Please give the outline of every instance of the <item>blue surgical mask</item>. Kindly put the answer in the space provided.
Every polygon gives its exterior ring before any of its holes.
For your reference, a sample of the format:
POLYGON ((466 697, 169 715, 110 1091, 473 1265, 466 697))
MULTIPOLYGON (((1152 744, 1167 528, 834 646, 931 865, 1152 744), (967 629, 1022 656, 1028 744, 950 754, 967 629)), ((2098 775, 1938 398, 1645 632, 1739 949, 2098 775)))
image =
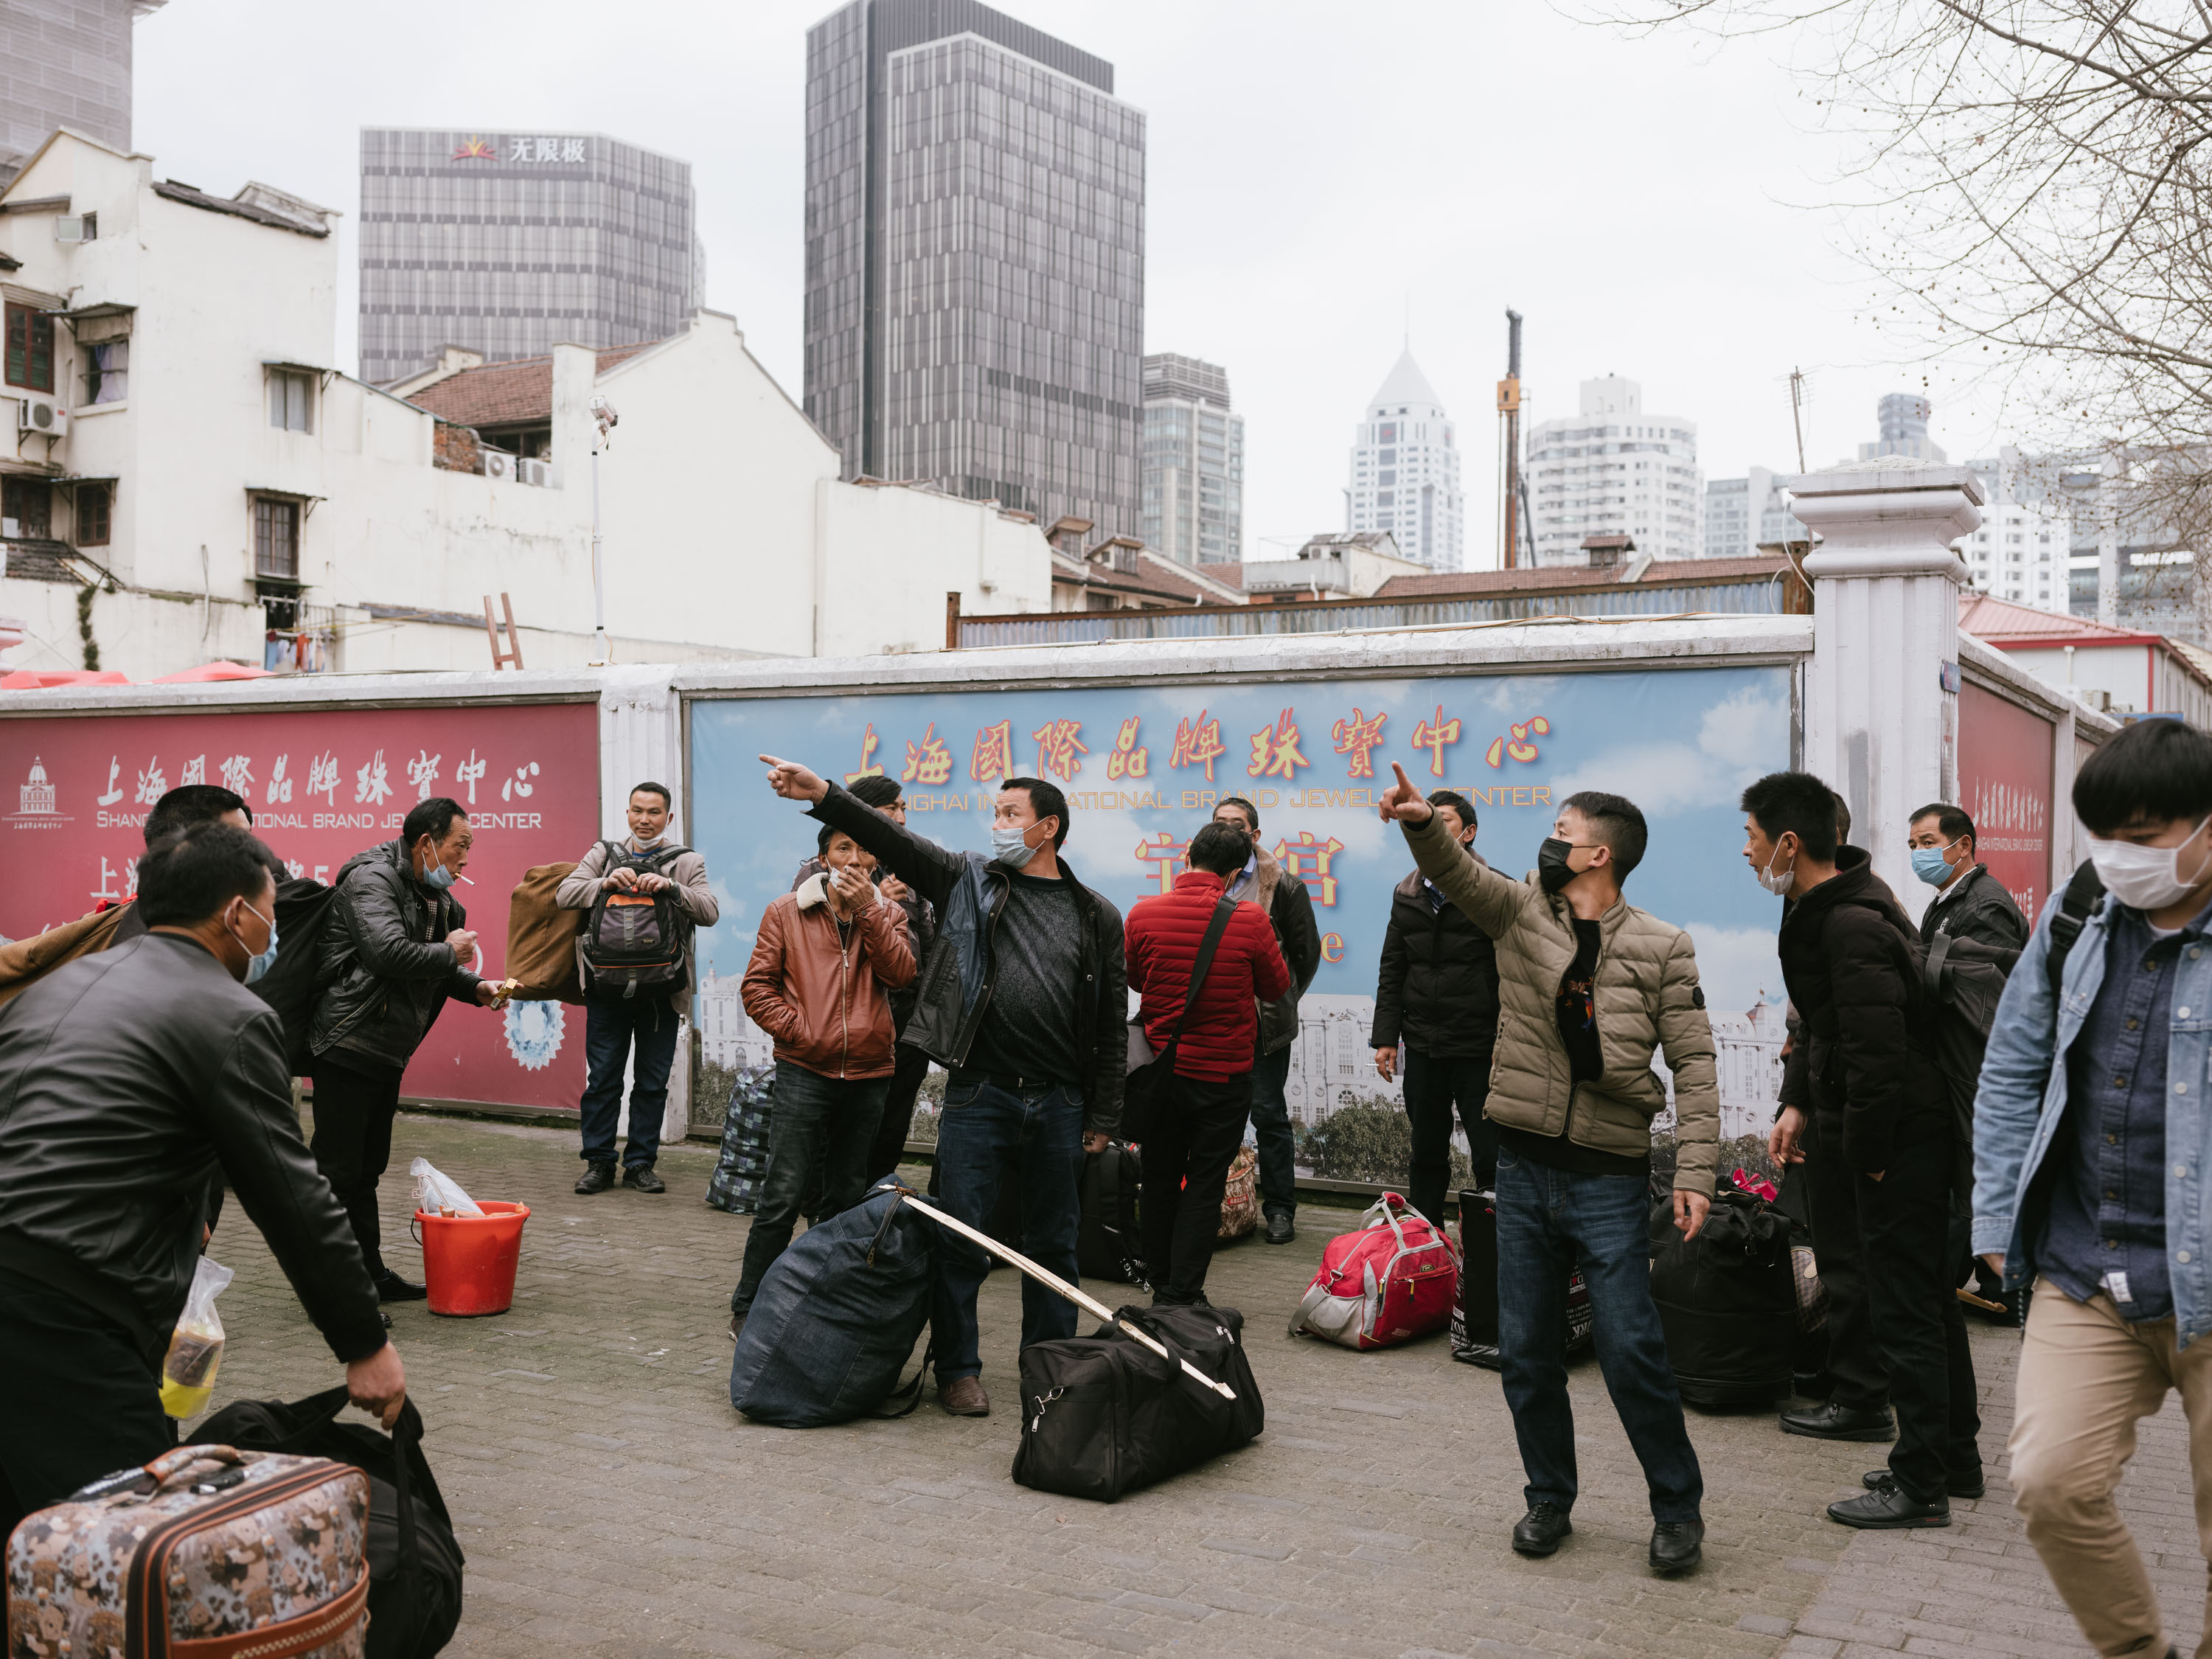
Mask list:
POLYGON ((1958 845, 1962 836, 1942 848, 1916 848, 1911 850, 1911 861, 1914 872, 1923 882, 1940 888, 1951 879, 1954 871, 1944 854, 1958 845))
POLYGON ((994 824, 991 831, 994 859, 1018 871, 1031 860, 1036 849, 1027 843, 1025 837, 1025 827, 994 824))
POLYGON ((426 884, 441 890, 448 889, 453 885, 456 878, 456 872, 446 867, 441 862, 423 873, 422 879, 426 884))
POLYGON ((278 937, 276 925, 272 918, 262 918, 259 912, 247 906, 258 919, 265 920, 269 927, 268 945, 260 952, 250 957, 244 977, 244 983, 250 986, 262 979, 273 967, 277 956, 278 937))

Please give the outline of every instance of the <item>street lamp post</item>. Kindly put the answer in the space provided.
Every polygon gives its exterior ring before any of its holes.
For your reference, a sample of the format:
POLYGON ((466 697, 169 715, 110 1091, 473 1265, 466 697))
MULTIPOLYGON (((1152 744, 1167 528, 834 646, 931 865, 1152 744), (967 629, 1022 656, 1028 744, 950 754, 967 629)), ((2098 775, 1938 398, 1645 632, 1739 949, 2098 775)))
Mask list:
POLYGON ((591 554, 594 590, 596 659, 591 665, 602 666, 611 664, 611 653, 605 626, 600 512, 599 456, 608 445, 610 430, 618 423, 618 413, 604 396, 593 395, 586 405, 595 422, 596 433, 591 453, 592 472, 592 526, 591 554))

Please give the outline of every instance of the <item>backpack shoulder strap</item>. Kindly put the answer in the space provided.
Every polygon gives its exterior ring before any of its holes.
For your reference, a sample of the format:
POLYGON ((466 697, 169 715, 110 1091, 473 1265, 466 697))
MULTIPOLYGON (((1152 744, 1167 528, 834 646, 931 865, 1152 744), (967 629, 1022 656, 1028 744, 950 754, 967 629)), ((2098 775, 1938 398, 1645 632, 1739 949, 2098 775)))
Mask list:
POLYGON ((2051 945, 2046 962, 2047 975, 2054 997, 2060 994, 2066 962, 2081 932, 2084 922, 2104 896, 2105 888, 2092 860, 2085 860, 2073 873, 2062 896, 2060 911, 2051 918, 2051 945))
POLYGON ((1218 903, 1202 939, 1194 961, 1184 1004, 1167 1045, 1171 1048, 1176 1045, 1204 986, 1220 940, 1237 904, 1224 896, 1218 903))

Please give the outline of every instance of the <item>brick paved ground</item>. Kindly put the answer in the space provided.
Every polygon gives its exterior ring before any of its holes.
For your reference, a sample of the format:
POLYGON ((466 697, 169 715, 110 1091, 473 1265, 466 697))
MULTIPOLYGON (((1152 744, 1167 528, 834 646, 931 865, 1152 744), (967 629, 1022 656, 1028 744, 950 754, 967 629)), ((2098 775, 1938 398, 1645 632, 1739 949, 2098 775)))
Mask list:
MULTIPOLYGON (((727 1405, 726 1307, 746 1225, 701 1203, 711 1155, 687 1146, 664 1155, 669 1194, 574 1197, 574 1139, 553 1131, 408 1115, 400 1121, 384 1203, 391 1259, 413 1277, 417 1259, 404 1234, 407 1159, 425 1154, 477 1194, 531 1204, 516 1307, 501 1318, 450 1322, 403 1306, 395 1332, 471 1564, 457 1656, 1083 1656, 1115 1652, 1421 1659, 1506 1654, 1735 1656, 2087 1652, 2042 1579, 2000 1484, 1947 1533, 1854 1536, 1820 1518, 1821 1504, 1853 1489, 1869 1451, 1783 1437, 1767 1417, 1692 1417, 1708 1484, 1706 1568, 1686 1582, 1655 1581, 1642 1559, 1649 1528, 1639 1475, 1591 1363, 1573 1373, 1583 1483, 1573 1539, 1548 1563, 1521 1561, 1505 1546, 1522 1480, 1496 1376, 1451 1362, 1442 1339, 1368 1356, 1283 1338, 1283 1323, 1342 1212, 1307 1208, 1294 1246, 1243 1243, 1218 1257, 1210 1291, 1244 1312, 1269 1428, 1252 1448, 1109 1507, 1034 1493, 1011 1482, 1018 1287, 1011 1273, 994 1273, 984 1292, 985 1380, 1000 1407, 988 1420, 951 1420, 930 1404, 908 1420, 798 1432, 750 1426, 727 1405)), ((337 1375, 250 1225, 232 1209, 215 1249, 240 1277, 222 1300, 231 1341, 215 1400, 306 1395, 337 1375)), ((2126 1497, 2190 1634, 2202 1580, 2176 1429, 2151 1425, 2126 1497)), ((1993 1425, 2010 1393, 2008 1337, 1984 1331, 1976 1349, 1993 1425)))

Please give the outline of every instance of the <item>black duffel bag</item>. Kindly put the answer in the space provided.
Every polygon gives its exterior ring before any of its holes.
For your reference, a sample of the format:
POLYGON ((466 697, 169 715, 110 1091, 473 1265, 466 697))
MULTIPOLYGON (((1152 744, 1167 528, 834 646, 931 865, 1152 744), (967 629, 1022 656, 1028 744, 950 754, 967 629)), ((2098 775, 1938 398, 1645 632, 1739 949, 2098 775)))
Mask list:
POLYGON ((1035 1342, 1019 1352, 1021 1440, 1012 1469, 1015 1481, 1036 1489, 1106 1501, 1246 1444, 1265 1427, 1263 1405, 1241 1340, 1242 1316, 1237 1310, 1199 1305, 1122 1308, 1117 1315, 1156 1338, 1172 1357, 1164 1359, 1115 1325, 1103 1326, 1094 1336, 1035 1342), (1237 1397, 1226 1401, 1183 1372, 1179 1359, 1231 1387, 1237 1397))
POLYGON ((1650 1281, 1681 1399, 1692 1405, 1713 1409, 1765 1405, 1790 1391, 1800 1320, 1788 1220, 1772 1206, 1749 1194, 1725 1189, 1716 1194, 1705 1224, 1694 1238, 1685 1240, 1674 1226, 1671 1197, 1656 1203, 1649 1223, 1653 1249, 1650 1281))
POLYGON ((191 1443, 328 1459, 363 1470, 370 1483, 370 1501, 364 1546, 370 1581, 366 1659, 429 1659, 450 1642, 463 1612, 465 1559, 441 1494, 422 1449, 422 1421, 411 1399, 405 1402, 391 1436, 367 1425, 335 1420, 349 1404, 348 1389, 343 1384, 298 1402, 241 1400, 207 1417, 191 1437, 191 1443))
POLYGON ((1123 1141, 1113 1140, 1101 1152, 1086 1154, 1078 1188, 1080 1209, 1078 1244, 1078 1266, 1083 1279, 1118 1281, 1150 1288, 1142 1258, 1138 1204, 1142 1167, 1138 1150, 1123 1141))

